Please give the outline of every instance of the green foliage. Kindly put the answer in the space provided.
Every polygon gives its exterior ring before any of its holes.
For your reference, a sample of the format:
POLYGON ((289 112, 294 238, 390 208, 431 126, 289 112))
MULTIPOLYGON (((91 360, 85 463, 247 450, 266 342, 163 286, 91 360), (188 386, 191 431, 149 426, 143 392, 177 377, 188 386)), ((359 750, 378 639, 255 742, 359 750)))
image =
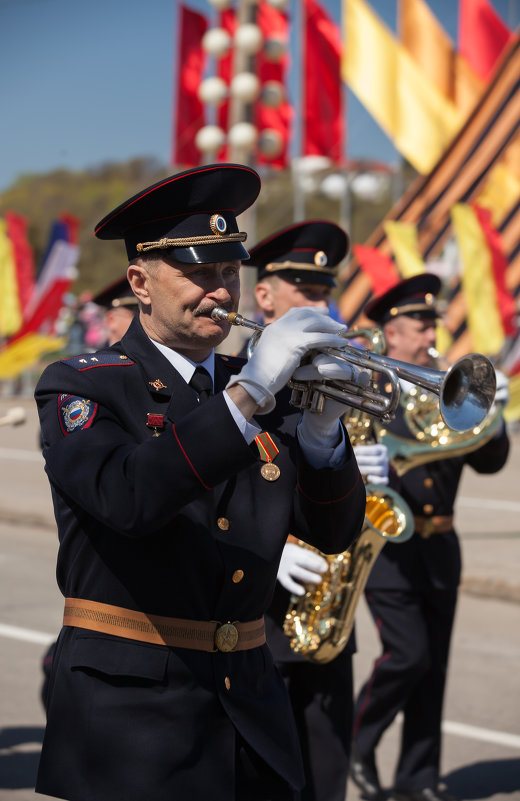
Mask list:
MULTIPOLYGON (((26 217, 28 221, 28 236, 35 255, 36 267, 40 264, 47 244, 51 225, 60 214, 67 213, 80 219, 79 242, 80 247, 79 276, 72 290, 77 294, 87 289, 96 293, 124 273, 127 264, 124 246, 120 241, 102 241, 95 238, 93 233, 95 225, 111 210, 143 188, 156 182, 178 170, 148 158, 137 158, 121 163, 108 163, 83 171, 56 170, 45 174, 24 174, 9 188, 0 195, 0 217, 7 211, 13 211, 26 217)), ((253 213, 246 213, 241 224, 249 233, 247 245, 251 246, 277 229, 289 225, 294 221, 295 207, 302 211, 305 219, 327 219, 343 225, 341 204, 317 191, 298 197, 290 171, 264 170, 262 174, 262 189, 253 213)), ((364 242, 391 207, 390 191, 376 202, 366 202, 351 196, 349 222, 351 242, 364 242)))

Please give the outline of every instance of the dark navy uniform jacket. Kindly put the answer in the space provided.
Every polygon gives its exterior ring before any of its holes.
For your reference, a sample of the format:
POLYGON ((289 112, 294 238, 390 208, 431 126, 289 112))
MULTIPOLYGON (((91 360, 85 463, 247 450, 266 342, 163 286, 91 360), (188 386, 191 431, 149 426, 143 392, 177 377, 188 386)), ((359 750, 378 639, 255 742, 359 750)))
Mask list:
MULTIPOLYGON (((328 553, 344 550, 360 531, 365 511, 364 487, 348 440, 346 465, 339 469, 314 470, 305 462, 294 435, 299 414, 286 403, 284 390, 273 413, 256 419, 280 449, 275 461, 282 473, 274 483, 262 479, 257 445, 245 443, 221 393, 238 361, 216 356, 215 395, 200 407, 195 394, 145 334, 137 318, 121 342, 107 350, 63 360, 45 369, 36 390, 47 472, 51 486, 59 535, 58 584, 64 596, 82 598, 158 615, 200 620, 251 621, 264 615, 275 585, 278 564, 288 530, 328 553), (164 427, 157 438, 147 424, 147 413, 164 415, 164 427)), ((48 720, 36 790, 79 801, 120 798, 129 801, 195 798, 234 799, 234 747, 236 730, 270 766, 296 788, 302 785, 302 769, 289 702, 267 646, 233 653, 210 653, 142 643, 67 626, 60 635, 49 690, 48 720)))
MULTIPOLYGON (((455 529, 442 533, 435 533, 426 539, 416 533, 406 542, 398 544, 387 543, 380 553, 372 569, 367 582, 367 589, 423 589, 429 585, 442 590, 453 590, 459 585, 461 573, 461 558, 460 545, 455 529)), ((479 473, 496 473, 503 467, 507 459, 510 443, 504 426, 501 433, 474 452, 435 461, 415 467, 394 481, 392 485, 408 504, 413 514, 417 516, 446 516, 453 515, 458 488, 464 466, 468 465, 479 473)), ((411 435, 405 421, 403 407, 399 405, 395 418, 385 427, 400 437, 411 439, 411 435)))

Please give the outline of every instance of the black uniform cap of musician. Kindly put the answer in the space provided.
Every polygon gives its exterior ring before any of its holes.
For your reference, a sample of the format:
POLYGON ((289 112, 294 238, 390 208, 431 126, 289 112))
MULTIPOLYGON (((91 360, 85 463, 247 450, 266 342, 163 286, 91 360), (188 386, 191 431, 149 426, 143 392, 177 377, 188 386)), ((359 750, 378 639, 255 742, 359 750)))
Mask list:
POLYGON ((95 227, 95 236, 101 239, 124 239, 129 260, 152 251, 161 251, 164 255, 182 263, 212 263, 248 259, 249 255, 242 243, 248 235, 239 231, 236 217, 256 201, 260 188, 260 178, 254 170, 244 165, 230 164, 203 166, 168 177, 133 196, 103 218, 95 227))
POLYGON ((339 264, 348 252, 349 242, 347 234, 338 226, 328 221, 314 220, 292 225, 264 239, 250 250, 250 260, 247 266, 255 266, 258 271, 258 280, 270 275, 276 275, 288 282, 310 284, 318 284, 335 287, 336 283, 334 279, 339 264))
POLYGON ((368 303, 364 310, 364 314, 371 320, 380 326, 399 316, 404 315, 417 319, 437 319, 440 315, 434 302, 441 289, 441 281, 436 275, 429 273, 422 273, 402 281, 390 288, 387 292, 368 303))
POLYGON ((131 288, 126 277, 125 275, 105 288, 92 298, 94 303, 107 309, 124 307, 128 307, 131 310, 137 309, 138 301, 131 288))

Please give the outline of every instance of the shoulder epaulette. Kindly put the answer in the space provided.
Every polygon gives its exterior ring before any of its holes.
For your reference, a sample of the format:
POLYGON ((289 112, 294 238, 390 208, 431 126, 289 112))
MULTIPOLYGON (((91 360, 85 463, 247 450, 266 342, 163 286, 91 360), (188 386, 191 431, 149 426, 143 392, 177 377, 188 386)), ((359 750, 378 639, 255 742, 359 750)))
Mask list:
POLYGON ((101 367, 125 367, 135 365, 134 361, 124 354, 116 352, 112 352, 107 350, 94 353, 87 353, 61 360, 63 363, 68 365, 79 371, 83 371, 101 367))
POLYGON ((236 356, 232 356, 219 354, 216 356, 225 364, 226 368, 232 372, 240 372, 243 366, 247 361, 247 359, 236 356))

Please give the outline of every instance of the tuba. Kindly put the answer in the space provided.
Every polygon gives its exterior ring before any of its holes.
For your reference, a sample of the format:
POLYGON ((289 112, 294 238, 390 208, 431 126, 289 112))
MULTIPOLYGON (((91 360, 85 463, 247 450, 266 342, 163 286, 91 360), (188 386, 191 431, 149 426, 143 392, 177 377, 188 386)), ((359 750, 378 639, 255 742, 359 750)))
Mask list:
MULTIPOLYGON (((284 633, 288 636, 291 649, 312 662, 322 664, 331 661, 339 655, 346 645, 353 629, 356 610, 375 560, 386 543, 398 544, 407 541, 412 535, 414 530, 412 513, 405 500, 389 487, 367 483, 365 519, 361 533, 345 552, 335 555, 327 555, 301 540, 296 543, 317 553, 327 561, 327 568, 318 584, 308 584, 304 596, 291 595, 283 626, 284 633)), ((373 422, 369 415, 353 408, 345 414, 343 420, 348 430, 352 445, 369 444, 375 442, 373 422)), ((380 329, 356 331, 357 336, 369 338, 375 351, 384 347, 384 337, 380 329)))

